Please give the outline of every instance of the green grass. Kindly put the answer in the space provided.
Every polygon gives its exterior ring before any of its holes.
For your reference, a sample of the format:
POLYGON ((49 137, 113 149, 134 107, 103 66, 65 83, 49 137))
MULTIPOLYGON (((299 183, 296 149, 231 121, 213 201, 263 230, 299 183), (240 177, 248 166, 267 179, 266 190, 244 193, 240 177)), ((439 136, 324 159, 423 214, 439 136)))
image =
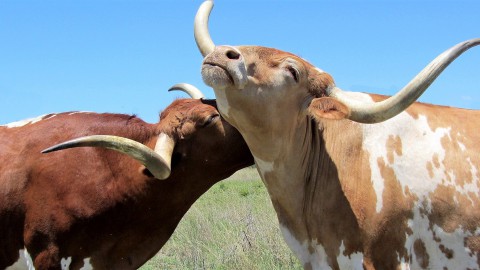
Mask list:
POLYGON ((277 218, 265 188, 254 168, 248 168, 238 172, 228 179, 216 184, 194 204, 182 220, 171 238, 158 254, 139 269, 145 270, 156 269, 267 269, 303 269, 283 240, 279 228, 277 218))

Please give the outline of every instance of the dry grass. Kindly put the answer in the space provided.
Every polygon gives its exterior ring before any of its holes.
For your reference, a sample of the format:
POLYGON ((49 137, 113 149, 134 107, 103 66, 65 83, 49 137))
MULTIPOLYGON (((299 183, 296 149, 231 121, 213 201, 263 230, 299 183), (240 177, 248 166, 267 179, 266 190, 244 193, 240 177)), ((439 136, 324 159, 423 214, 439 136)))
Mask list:
POLYGON ((158 254, 143 266, 142 270, 154 269, 302 269, 300 264, 284 242, 279 229, 277 219, 266 190, 259 178, 255 169, 249 168, 240 171, 228 179, 215 185, 195 203, 183 219, 171 238, 158 254))

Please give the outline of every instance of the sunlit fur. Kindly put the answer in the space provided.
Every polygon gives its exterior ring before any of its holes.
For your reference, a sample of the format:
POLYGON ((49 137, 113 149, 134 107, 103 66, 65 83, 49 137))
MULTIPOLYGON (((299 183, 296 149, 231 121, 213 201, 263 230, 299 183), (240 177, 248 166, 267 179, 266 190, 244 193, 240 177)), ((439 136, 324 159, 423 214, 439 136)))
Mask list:
POLYGON ((26 122, 22 125, 9 125, 0 127, 0 269, 4 269, 19 260, 22 254, 29 254, 36 269, 60 269, 62 264, 70 269, 136 269, 159 251, 172 234, 179 221, 196 199, 217 182, 229 176, 237 170, 252 164, 253 159, 243 139, 235 129, 218 116, 215 101, 209 100, 179 99, 175 101, 162 112, 159 123, 149 124, 134 116, 117 114, 77 113, 60 113, 26 122), (172 173, 167 180, 154 179, 142 165, 128 156, 110 150, 90 147, 72 149, 41 155, 41 150, 58 143, 83 136, 100 134, 121 136, 135 140, 153 149, 160 133, 166 133, 173 137, 176 143, 172 159, 172 173))
MULTIPOLYGON (((479 111, 468 110, 417 103, 395 117, 379 124, 361 124, 344 119, 350 112, 341 103, 324 95, 336 85, 330 75, 294 55, 274 49, 255 46, 234 47, 242 54, 234 60, 224 56, 231 46, 217 46, 214 51, 205 57, 202 73, 204 81, 214 89, 221 114, 240 131, 252 153, 278 216, 284 238, 306 269, 478 269, 480 252, 480 155, 479 111), (240 90, 232 80, 218 79, 236 75, 225 69, 210 69, 210 66, 225 66, 227 61, 239 61, 246 67, 249 82, 240 90), (299 73, 291 74, 291 66, 299 73)), ((383 96, 346 92, 353 99, 368 103, 384 100, 383 96)))

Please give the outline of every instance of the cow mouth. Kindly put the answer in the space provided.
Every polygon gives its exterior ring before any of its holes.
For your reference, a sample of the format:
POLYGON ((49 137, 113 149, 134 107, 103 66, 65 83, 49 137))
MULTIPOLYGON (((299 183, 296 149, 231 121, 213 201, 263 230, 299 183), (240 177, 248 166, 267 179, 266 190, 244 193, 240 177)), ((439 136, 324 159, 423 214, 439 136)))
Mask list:
POLYGON ((216 63, 209 62, 205 62, 202 66, 202 75, 204 82, 208 85, 212 87, 221 86, 227 83, 231 85, 232 85, 236 84, 232 76, 225 66, 223 66, 216 63))

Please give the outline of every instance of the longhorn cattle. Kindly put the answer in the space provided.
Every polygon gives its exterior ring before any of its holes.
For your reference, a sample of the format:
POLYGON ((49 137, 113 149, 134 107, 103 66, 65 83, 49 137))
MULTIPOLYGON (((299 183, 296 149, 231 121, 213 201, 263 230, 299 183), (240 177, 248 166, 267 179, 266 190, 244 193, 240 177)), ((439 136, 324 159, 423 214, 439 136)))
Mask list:
POLYGON ((206 1, 201 5, 195 20, 195 34, 198 46, 204 57, 201 71, 204 82, 214 89, 220 113, 242 134, 254 157, 259 173, 268 190, 279 220, 284 239, 303 264, 305 269, 480 269, 480 156, 479 111, 438 106, 414 102, 446 67, 451 62, 465 50, 480 44, 480 38, 463 42, 440 55, 395 96, 389 98, 373 94, 345 92, 336 87, 330 75, 293 54, 259 46, 215 46, 208 32, 208 17, 213 5, 212 1, 206 1))
POLYGON ((155 124, 147 123, 132 115, 87 113, 76 112, 51 114, 27 121, 0 126, 0 269, 36 268, 45 269, 136 269, 157 253, 170 237, 180 220, 192 204, 215 183, 229 176, 237 170, 252 164, 253 159, 241 135, 218 115, 215 100, 197 99, 177 99, 161 113, 159 122, 155 124), (111 148, 128 154, 132 157, 106 149, 89 147, 72 149, 41 155, 42 150, 57 143, 83 136, 89 136, 68 142, 52 148, 47 151, 79 146, 95 146, 111 148))

